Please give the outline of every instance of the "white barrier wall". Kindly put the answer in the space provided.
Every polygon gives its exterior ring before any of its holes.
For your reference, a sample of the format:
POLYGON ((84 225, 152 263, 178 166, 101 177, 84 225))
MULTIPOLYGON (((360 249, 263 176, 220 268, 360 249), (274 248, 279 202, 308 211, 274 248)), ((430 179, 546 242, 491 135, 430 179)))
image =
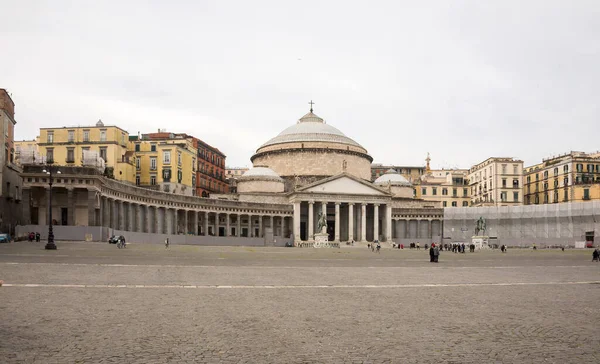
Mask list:
POLYGON ((511 246, 530 246, 535 244, 541 247, 545 246, 566 245, 574 246, 575 241, 584 241, 586 232, 594 231, 596 246, 600 240, 600 201, 585 202, 505 207, 494 207, 444 208, 443 240, 448 243, 456 241, 469 241, 475 233, 476 220, 482 217, 486 219, 487 235, 491 237, 490 244, 505 244, 511 246))

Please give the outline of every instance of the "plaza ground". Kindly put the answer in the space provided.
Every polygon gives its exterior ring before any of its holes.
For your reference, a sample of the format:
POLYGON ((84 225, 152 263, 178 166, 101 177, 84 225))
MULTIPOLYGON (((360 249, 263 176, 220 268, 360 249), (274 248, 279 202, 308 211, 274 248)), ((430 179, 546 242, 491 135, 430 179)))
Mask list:
POLYGON ((42 243, 20 242, 0 245, 0 278, 6 283, 0 289, 0 358, 7 363, 401 363, 600 363, 600 264, 591 262, 591 250, 510 250, 505 255, 496 250, 461 254, 442 251, 439 264, 430 263, 427 251, 383 249, 380 255, 364 248, 320 249, 174 246, 131 244, 124 250, 105 243, 58 243, 58 251, 45 251, 42 243))

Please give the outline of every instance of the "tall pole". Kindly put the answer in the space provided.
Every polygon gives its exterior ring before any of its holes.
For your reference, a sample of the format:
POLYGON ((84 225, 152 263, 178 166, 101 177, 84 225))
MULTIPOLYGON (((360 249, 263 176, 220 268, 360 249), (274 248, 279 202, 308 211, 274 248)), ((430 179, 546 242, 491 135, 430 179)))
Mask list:
POLYGON ((55 245, 54 240, 52 218, 52 188, 53 180, 52 171, 51 167, 48 167, 49 173, 49 209, 48 207, 49 224, 47 244, 45 246, 45 250, 56 250, 57 246, 55 245))

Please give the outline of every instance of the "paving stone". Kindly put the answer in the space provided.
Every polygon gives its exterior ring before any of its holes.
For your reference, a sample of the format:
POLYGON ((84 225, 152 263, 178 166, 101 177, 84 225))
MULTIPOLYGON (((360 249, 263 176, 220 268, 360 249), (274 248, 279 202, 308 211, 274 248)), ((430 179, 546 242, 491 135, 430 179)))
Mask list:
POLYGON ((598 363, 600 284, 581 282, 600 282, 600 264, 592 262, 587 251, 544 251, 514 250, 506 254, 495 251, 462 254, 444 253, 439 264, 429 264, 427 252, 384 250, 379 256, 362 249, 318 250, 284 248, 172 247, 167 251, 144 245, 131 245, 124 251, 108 244, 59 243, 59 250, 51 253, 32 243, 0 245, 0 277, 6 284, 0 288, 0 358, 7 363, 434 363, 598 363), (77 284, 128 285, 124 288, 58 287, 54 284, 77 284), (206 288, 219 285, 240 285, 246 288, 206 288), (173 288, 178 285, 198 285, 205 288, 173 288), (33 283, 51 286, 26 287, 21 285, 33 283), (155 288, 133 288, 137 285, 149 285, 155 288), (272 285, 288 288, 257 288, 272 285))

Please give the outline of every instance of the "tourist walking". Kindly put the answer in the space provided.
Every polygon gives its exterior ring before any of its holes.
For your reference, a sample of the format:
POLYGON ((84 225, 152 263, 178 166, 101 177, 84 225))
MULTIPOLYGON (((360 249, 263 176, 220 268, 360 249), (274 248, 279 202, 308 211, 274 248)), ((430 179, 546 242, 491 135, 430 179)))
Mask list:
POLYGON ((431 248, 430 246, 429 252, 430 258, 430 262, 434 262, 434 251, 433 244, 431 248))
POLYGON ((433 250, 434 260, 435 263, 438 263, 439 259, 440 251, 439 247, 437 245, 433 244, 434 246, 433 250))
POLYGON ((166 238, 165 243, 165 249, 168 249, 170 245, 169 238, 166 238))
POLYGON ((379 241, 377 241, 377 247, 376 245, 377 253, 380 253, 381 246, 379 241))
POLYGON ((596 261, 600 262, 600 251, 597 247, 593 252, 593 257, 592 261, 596 261))

